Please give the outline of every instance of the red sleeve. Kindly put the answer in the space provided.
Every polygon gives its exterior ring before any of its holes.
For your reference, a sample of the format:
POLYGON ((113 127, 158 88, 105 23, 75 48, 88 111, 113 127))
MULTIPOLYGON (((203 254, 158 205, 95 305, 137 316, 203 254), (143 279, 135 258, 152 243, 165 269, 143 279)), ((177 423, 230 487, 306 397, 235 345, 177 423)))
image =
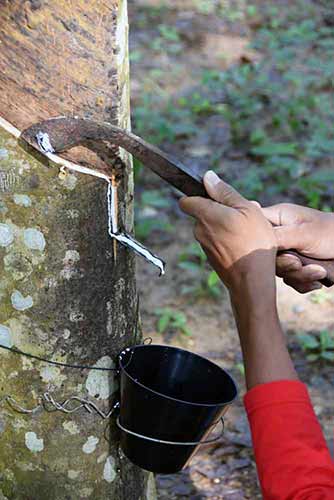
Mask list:
POLYGON ((313 409, 306 386, 298 381, 283 380, 259 385, 250 390, 245 396, 244 401, 250 424, 256 462, 264 500, 334 500, 334 466, 320 426, 313 409))

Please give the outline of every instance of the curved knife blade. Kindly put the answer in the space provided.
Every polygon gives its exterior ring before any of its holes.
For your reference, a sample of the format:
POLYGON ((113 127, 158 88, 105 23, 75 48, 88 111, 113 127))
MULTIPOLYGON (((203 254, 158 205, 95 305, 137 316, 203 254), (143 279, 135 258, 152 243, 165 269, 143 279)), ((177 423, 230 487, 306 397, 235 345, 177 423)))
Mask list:
POLYGON ((59 117, 37 123, 22 132, 21 138, 40 151, 36 138, 40 132, 48 134, 50 144, 56 153, 64 151, 88 141, 108 141, 123 148, 148 167, 156 174, 183 193, 189 196, 197 196, 208 197, 201 177, 193 172, 187 167, 177 160, 168 155, 155 146, 145 141, 131 132, 122 129, 105 122, 98 122, 86 119, 76 118, 59 117))

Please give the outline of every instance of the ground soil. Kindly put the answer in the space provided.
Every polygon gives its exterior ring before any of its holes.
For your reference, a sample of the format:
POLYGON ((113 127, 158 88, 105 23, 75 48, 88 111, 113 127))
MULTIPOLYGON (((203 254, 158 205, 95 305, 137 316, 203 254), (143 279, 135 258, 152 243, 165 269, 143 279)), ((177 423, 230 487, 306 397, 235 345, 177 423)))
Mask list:
MULTIPOLYGON (((226 415, 226 432, 221 444, 203 447, 184 471, 174 475, 157 477, 158 497, 162 499, 223 499, 236 500, 261 498, 251 445, 249 430, 242 401, 245 388, 243 377, 238 367, 242 361, 238 339, 227 293, 224 289, 218 299, 207 297, 192 300, 180 293, 182 286, 191 283, 192 276, 178 267, 179 255, 193 239, 192 230, 192 221, 181 214, 174 200, 171 212, 173 230, 167 234, 153 234, 145 243, 168 263, 165 277, 158 277, 157 270, 141 259, 137 260, 138 284, 141 300, 141 312, 144 337, 152 337, 154 342, 180 346, 205 356, 231 372, 239 385, 239 398, 226 415), (186 313, 191 336, 169 331, 161 335, 157 331, 157 318, 154 311, 165 306, 186 313)), ((193 85, 203 68, 223 68, 238 61, 242 57, 260 57, 246 48, 251 34, 247 26, 236 28, 213 16, 201 17, 194 12, 193 2, 172 2, 174 10, 168 10, 162 22, 184 27, 184 35, 187 39, 183 53, 178 55, 176 61, 168 54, 161 53, 157 54, 150 49, 149 42, 152 33, 145 23, 141 26, 138 20, 142 19, 148 7, 160 5, 159 1, 140 0, 130 3, 131 37, 131 50, 144 50, 144 60, 132 66, 132 93, 134 106, 145 88, 149 85, 148 72, 155 67, 163 71, 163 83, 158 83, 166 94, 181 93, 193 85)), ((333 377, 333 365, 321 362, 309 363, 297 339, 297 334, 333 329, 334 323, 333 309, 334 293, 331 289, 317 291, 302 296, 278 280, 278 300, 280 317, 287 336, 287 341, 301 379, 308 384, 315 409, 331 448, 333 416, 331 398, 331 381, 333 377)), ((224 140, 224 123, 220 128, 221 137, 217 137, 217 126, 211 127, 208 119, 208 129, 201 130, 194 140, 166 145, 167 149, 187 159, 200 170, 207 168, 207 150, 215 147, 215 141, 224 140)), ((145 182, 139 186, 139 192, 151 185, 145 182)), ((167 192, 165 196, 175 196, 167 192)), ((236 158, 234 168, 238 166, 236 158)))

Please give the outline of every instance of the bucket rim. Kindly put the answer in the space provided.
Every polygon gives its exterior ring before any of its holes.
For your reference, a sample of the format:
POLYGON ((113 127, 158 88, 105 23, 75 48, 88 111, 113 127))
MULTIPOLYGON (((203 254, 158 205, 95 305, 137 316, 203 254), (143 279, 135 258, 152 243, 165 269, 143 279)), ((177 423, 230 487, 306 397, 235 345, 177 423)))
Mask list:
POLYGON ((192 406, 209 407, 223 407, 229 405, 238 398, 238 388, 236 383, 233 377, 226 370, 222 368, 217 364, 206 358, 205 357, 191 351, 174 346, 171 346, 159 344, 138 344, 133 346, 126 348, 121 351, 118 356, 119 360, 120 368, 134 383, 154 394, 168 399, 176 402, 181 403, 192 406), (169 349, 174 350, 182 351, 197 357, 203 360, 224 372, 231 380, 234 386, 235 394, 233 398, 223 403, 198 403, 184 400, 172 397, 152 389, 146 385, 140 382, 133 377, 129 373, 126 369, 126 366, 122 365, 122 354, 126 354, 129 350, 141 348, 149 348, 152 347, 160 347, 169 349))

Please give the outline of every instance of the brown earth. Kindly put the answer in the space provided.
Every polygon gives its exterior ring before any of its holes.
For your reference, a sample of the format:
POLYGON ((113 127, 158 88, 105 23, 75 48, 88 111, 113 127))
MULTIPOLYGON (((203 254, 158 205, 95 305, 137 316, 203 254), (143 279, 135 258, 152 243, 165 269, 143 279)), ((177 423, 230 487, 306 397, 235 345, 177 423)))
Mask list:
MULTIPOLYGON (((245 387, 240 368, 242 360, 237 334, 226 290, 222 290, 221 296, 217 299, 207 297, 194 299, 181 293, 183 285, 193 284, 195 278, 191 273, 178 267, 179 256, 193 239, 192 232, 192 222, 177 210, 174 194, 173 205, 169 215, 174 229, 169 233, 153 233, 145 243, 168 263, 166 276, 158 278, 157 270, 141 259, 137 259, 138 283, 141 300, 141 311, 144 337, 152 337, 155 343, 165 343, 186 348, 209 358, 231 372, 239 385, 240 397, 227 414, 225 435, 220 445, 203 447, 185 470, 178 474, 157 477, 159 499, 168 500, 178 498, 197 500, 206 498, 223 500, 260 499, 261 495, 258 485, 248 426, 242 402, 245 387), (163 334, 157 333, 157 322, 156 309, 167 307, 186 314, 190 336, 168 330, 163 334)), ((137 104, 142 93, 154 89, 161 94, 162 100, 171 95, 180 95, 195 84, 204 68, 222 69, 245 58, 255 59, 261 56, 247 48, 251 33, 250 27, 242 23, 236 25, 212 15, 200 16, 193 5, 200 3, 193 0, 169 2, 170 9, 161 13, 156 22, 181 27, 185 42, 181 53, 175 55, 152 50, 150 42, 154 36, 154 26, 145 22, 148 8, 162 6, 161 0, 141 0, 130 3, 131 37, 131 51, 140 50, 144 57, 132 66, 132 87, 133 107, 137 104), (152 73, 156 68, 161 72, 155 79, 152 73)), ((332 438, 332 426, 331 381, 333 374, 333 365, 321 362, 309 363, 297 339, 297 334, 333 329, 334 323, 333 311, 334 293, 332 289, 325 289, 302 296, 278 280, 278 302, 281 321, 287 336, 287 341, 301 379, 308 384, 315 408, 330 446, 332 438)), ((208 155, 217 145, 215 141, 224 141, 227 134, 224 123, 211 123, 208 119, 207 126, 197 134, 195 139, 181 140, 177 143, 164 145, 165 149, 177 154, 201 171, 208 168, 208 155), (222 130, 217 140, 218 127, 222 130)), ((153 185, 156 190, 160 185, 145 173, 136 191, 140 194, 153 185)), ((242 171, 244 167, 237 154, 233 161, 233 168, 242 171)), ((156 218, 161 215, 159 209, 154 209, 156 218)), ((231 168, 227 160, 224 168, 231 168)))

